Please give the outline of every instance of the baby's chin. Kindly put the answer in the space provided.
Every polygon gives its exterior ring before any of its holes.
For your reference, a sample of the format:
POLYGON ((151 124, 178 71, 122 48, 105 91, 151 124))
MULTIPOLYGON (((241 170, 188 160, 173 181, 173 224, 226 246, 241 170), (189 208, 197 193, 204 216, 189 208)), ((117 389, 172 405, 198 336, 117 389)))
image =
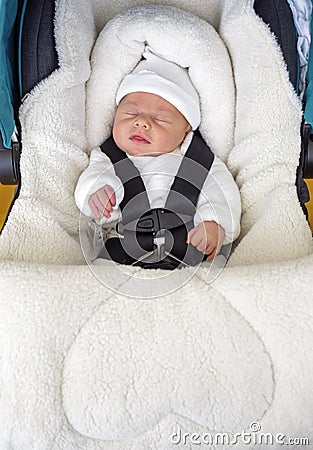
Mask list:
POLYGON ((162 155, 162 153, 154 153, 144 152, 146 153, 140 152, 141 153, 137 152, 139 153, 128 153, 129 156, 135 157, 139 156, 138 157, 142 156, 149 157, 154 157, 162 155))
POLYGON ((152 151, 147 148, 143 148, 139 147, 140 148, 135 147, 133 148, 127 148, 121 149, 129 156, 135 157, 138 156, 159 156, 163 154, 163 152, 152 151))

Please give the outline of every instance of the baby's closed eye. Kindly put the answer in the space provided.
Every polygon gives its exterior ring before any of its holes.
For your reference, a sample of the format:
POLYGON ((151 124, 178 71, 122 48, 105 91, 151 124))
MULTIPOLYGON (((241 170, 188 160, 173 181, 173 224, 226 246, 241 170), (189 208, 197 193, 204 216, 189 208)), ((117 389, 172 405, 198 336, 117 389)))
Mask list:
POLYGON ((169 123, 171 122, 169 118, 168 117, 160 116, 155 116, 154 119, 155 121, 160 122, 169 123))

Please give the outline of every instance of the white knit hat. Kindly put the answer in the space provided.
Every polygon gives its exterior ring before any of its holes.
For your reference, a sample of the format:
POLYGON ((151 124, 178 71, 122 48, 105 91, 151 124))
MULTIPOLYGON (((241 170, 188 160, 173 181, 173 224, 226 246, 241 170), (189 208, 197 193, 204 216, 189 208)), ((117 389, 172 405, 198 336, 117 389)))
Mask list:
POLYGON ((199 96, 190 79, 187 69, 186 69, 155 54, 150 47, 147 46, 143 54, 144 60, 140 61, 131 74, 127 75, 123 80, 117 92, 116 99, 117 106, 125 95, 136 92, 144 92, 158 95, 176 107, 189 123, 194 131, 198 127, 201 121, 199 96))

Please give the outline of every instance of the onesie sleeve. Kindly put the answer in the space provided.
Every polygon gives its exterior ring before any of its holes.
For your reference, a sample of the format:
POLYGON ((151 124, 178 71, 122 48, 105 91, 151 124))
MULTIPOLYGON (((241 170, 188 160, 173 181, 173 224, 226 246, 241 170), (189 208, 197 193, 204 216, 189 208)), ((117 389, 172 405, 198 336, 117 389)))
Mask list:
POLYGON ((241 202, 239 190, 231 174, 225 164, 219 158, 215 156, 211 169, 205 181, 201 192, 199 196, 197 207, 197 211, 194 218, 195 226, 204 221, 214 221, 223 227, 225 231, 225 237, 224 244, 229 244, 239 236, 240 230, 241 206, 241 202))
POLYGON ((120 179, 116 176, 113 165, 107 155, 102 152, 98 147, 91 152, 89 165, 84 172, 83 172, 78 180, 75 191, 75 200, 78 207, 84 215, 95 218, 88 204, 89 196, 105 185, 110 185, 114 190, 116 197, 116 204, 111 215, 110 219, 103 218, 101 222, 111 222, 120 219, 119 205, 123 199, 124 193, 124 189, 120 179))

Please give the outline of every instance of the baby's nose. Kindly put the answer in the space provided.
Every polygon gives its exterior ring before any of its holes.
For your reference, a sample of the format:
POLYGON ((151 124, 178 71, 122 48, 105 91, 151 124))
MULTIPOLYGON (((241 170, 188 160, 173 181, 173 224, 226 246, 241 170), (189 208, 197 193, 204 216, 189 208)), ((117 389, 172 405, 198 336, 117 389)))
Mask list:
POLYGON ((140 114, 142 115, 137 116, 134 123, 135 127, 143 127, 145 129, 149 129, 150 127, 150 123, 148 117, 144 114, 140 114))

